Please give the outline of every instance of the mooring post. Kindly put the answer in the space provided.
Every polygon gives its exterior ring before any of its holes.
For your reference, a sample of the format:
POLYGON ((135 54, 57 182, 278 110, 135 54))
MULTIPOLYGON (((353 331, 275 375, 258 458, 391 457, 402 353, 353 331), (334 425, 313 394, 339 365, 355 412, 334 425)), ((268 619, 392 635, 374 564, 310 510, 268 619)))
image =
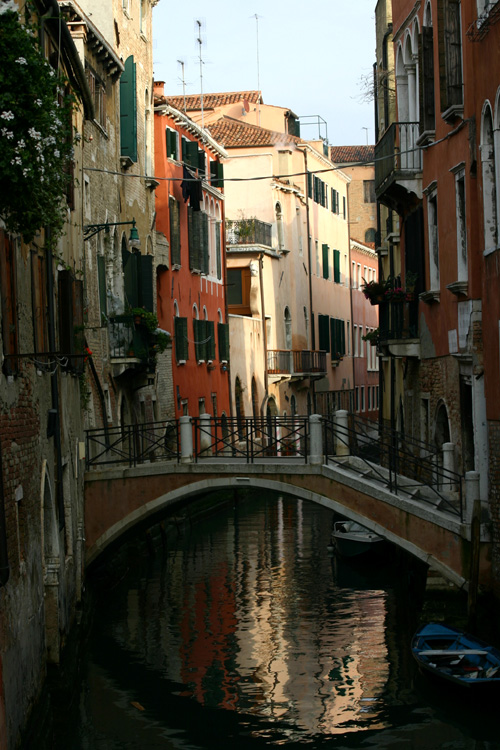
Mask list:
POLYGON ((455 466, 455 443, 447 442, 442 445, 443 472, 443 476, 441 484, 441 488, 445 490, 452 491, 456 491, 456 484, 454 480, 455 466))
POLYGON ((199 420, 200 425, 199 444, 200 455, 208 456, 212 442, 211 423, 211 415, 207 413, 200 415, 199 420))
POLYGON ((312 465, 321 465, 324 460, 322 432, 322 419, 320 415, 314 414, 309 416, 310 447, 309 462, 312 465))
POLYGON ((181 456, 181 463, 188 463, 193 462, 193 444, 192 421, 191 416, 182 416, 179 418, 180 430, 181 456))

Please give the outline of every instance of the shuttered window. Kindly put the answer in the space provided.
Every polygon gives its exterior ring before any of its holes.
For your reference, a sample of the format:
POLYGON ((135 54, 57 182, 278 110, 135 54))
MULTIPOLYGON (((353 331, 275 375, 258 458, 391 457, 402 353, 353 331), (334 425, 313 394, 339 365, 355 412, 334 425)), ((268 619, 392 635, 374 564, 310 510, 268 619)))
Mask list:
POLYGON ((194 169, 198 168, 198 146, 197 142, 188 140, 183 137, 182 144, 182 161, 186 164, 194 169))
POLYGON ((207 360, 215 360, 215 326, 213 321, 205 321, 206 343, 206 356, 207 360))
POLYGON ((345 324, 343 320, 339 319, 330 318, 330 325, 331 347, 332 359, 337 359, 341 356, 345 356, 345 324))
POLYGON ((204 320, 193 319, 193 334, 195 345, 195 357, 198 362, 206 360, 206 341, 207 337, 206 332, 206 321, 204 320))
POLYGON ((167 158, 171 158, 178 161, 178 133, 170 128, 166 128, 166 140, 167 154, 167 158))
POLYGON ((180 211, 179 202, 171 196, 169 200, 170 236, 170 243, 171 265, 172 267, 181 265, 181 254, 180 231, 180 211))
POLYGON ((72 357, 73 354, 83 354, 84 347, 83 316, 83 282, 75 280, 71 271, 63 270, 58 273, 58 301, 59 323, 59 349, 61 356, 68 359, 62 366, 75 372, 83 372, 83 357, 72 357))
POLYGON ((221 238, 221 222, 217 221, 215 228, 215 242, 216 264, 216 269, 217 279, 221 280, 222 276, 222 261, 221 238))
POLYGON ((229 360, 230 349, 229 348, 229 324, 225 323, 218 323, 217 327, 218 331, 219 362, 228 362, 229 360))
POLYGON ((330 338, 329 321, 329 317, 324 315, 319 314, 318 317, 319 343, 319 349, 323 351, 330 352, 330 338))
POLYGON ((222 190, 223 187, 224 173, 223 164, 217 161, 210 161, 210 182, 212 186, 222 190))
POLYGON ((101 255, 97 255, 98 281, 99 295, 100 309, 101 315, 107 315, 107 305, 106 282, 106 276, 105 257, 101 255))
POLYGON ((188 346, 187 323, 187 318, 175 317, 174 320, 174 330, 175 352, 177 362, 187 360, 189 356, 188 346))
POLYGON ((329 246, 326 244, 322 244, 322 248, 323 270, 323 278, 328 280, 329 276, 329 246))
POLYGON ((461 26, 460 7, 460 0, 438 0, 437 10, 439 74, 440 86, 440 96, 441 112, 447 111, 451 106, 463 105, 462 74, 461 26))
POLYGON ((124 276, 124 286, 126 306, 133 308, 136 307, 142 307, 149 312, 153 312, 154 299, 153 296, 153 257, 149 255, 141 255, 137 253, 133 253, 122 247, 122 260, 124 276))
POLYGON ((136 88, 136 66, 133 56, 129 56, 126 60, 124 70, 120 79, 120 138, 121 156, 128 157, 135 163, 137 160, 137 111, 136 88))
POLYGON ((307 193, 309 198, 313 198, 313 175, 309 172, 307 172, 307 193))
POLYGON ((419 36, 419 69, 420 73, 419 77, 420 119, 420 132, 435 131, 435 113, 434 70, 433 27, 423 27, 422 32, 419 36))
POLYGON ((340 270, 340 251, 334 249, 333 253, 334 267, 334 283, 341 283, 340 270))

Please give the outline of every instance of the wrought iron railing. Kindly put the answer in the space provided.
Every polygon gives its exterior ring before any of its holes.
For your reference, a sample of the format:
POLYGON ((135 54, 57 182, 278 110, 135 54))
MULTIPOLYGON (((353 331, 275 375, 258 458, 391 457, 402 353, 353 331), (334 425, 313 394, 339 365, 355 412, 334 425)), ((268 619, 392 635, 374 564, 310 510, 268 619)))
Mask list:
POLYGON ((323 419, 323 441, 326 464, 330 461, 345 463, 345 452, 341 446, 346 446, 348 454, 360 460, 365 468, 360 473, 370 480, 386 487, 395 494, 405 494, 416 500, 457 516, 463 521, 463 475, 457 473, 443 467, 442 454, 437 447, 412 438, 375 422, 350 414, 347 426, 337 424, 335 417, 323 419))
POLYGON ((385 341, 391 339, 397 340, 418 338, 419 334, 418 321, 418 297, 408 302, 386 302, 380 305, 379 310, 379 319, 380 341, 385 341))
POLYGON ((244 219, 240 220, 226 220, 226 241, 227 245, 238 245, 257 244, 272 248, 272 224, 267 223, 256 219, 244 219))
POLYGON ((422 170, 422 153, 420 148, 416 145, 419 134, 419 123, 413 122, 397 122, 390 125, 375 146, 375 186, 376 190, 382 185, 389 176, 396 172, 417 172, 422 170))
POLYGON ((110 355, 112 359, 128 359, 132 358, 147 361, 150 355, 150 335, 146 327, 140 324, 136 325, 133 314, 122 314, 108 318, 108 327, 110 346, 110 355))
POLYGON ((143 463, 164 460, 180 460, 180 445, 177 419, 165 421, 131 425, 127 425, 105 429, 92 429, 86 431, 86 466, 87 470, 97 466, 103 466, 117 464, 127 464, 132 467, 143 463))
POLYGON ((194 442, 194 457, 195 461, 211 458, 240 459, 252 464, 256 459, 299 459, 307 464, 308 459, 309 423, 308 417, 284 417, 276 416, 251 418, 241 417, 212 419, 208 422, 201 418, 193 418, 194 442))

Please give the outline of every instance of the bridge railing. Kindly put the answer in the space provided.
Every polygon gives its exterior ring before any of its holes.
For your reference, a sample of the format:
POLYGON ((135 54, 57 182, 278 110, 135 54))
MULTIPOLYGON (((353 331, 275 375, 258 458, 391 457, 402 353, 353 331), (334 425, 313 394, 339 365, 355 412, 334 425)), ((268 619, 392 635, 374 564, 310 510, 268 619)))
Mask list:
POLYGON ((193 434, 193 456, 195 461, 211 458, 237 458, 248 463, 267 458, 298 459, 307 464, 309 449, 309 422, 307 417, 233 417, 212 418, 209 414, 196 418, 192 418, 193 434))
POLYGON ((92 429, 86 431, 86 470, 94 467, 125 463, 130 466, 158 460, 180 460, 180 443, 178 425, 177 420, 166 420, 164 421, 122 426, 103 429, 92 429))
POLYGON ((338 412, 335 417, 323 417, 323 443, 325 454, 325 462, 332 461, 344 463, 346 456, 354 456, 365 468, 359 472, 374 481, 386 486, 394 494, 403 493, 423 502, 456 515, 462 520, 464 516, 463 497, 463 489, 464 477, 450 468, 452 457, 447 464, 446 451, 439 451, 437 447, 409 437, 399 432, 345 412, 338 412), (340 421, 338 415, 346 415, 340 421))

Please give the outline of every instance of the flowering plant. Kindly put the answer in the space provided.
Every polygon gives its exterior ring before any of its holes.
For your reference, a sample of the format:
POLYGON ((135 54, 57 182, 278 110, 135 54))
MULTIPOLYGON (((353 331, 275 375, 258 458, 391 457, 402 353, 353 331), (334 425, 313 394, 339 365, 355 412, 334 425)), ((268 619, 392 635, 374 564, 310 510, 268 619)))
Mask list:
POLYGON ((403 302, 410 301, 412 297, 411 293, 408 293, 405 288, 399 287, 390 287, 385 291, 384 298, 386 300, 394 302, 403 302))
POLYGON ((363 278, 363 283, 360 288, 366 299, 370 301, 372 305, 378 303, 383 297, 387 287, 386 282, 372 280, 368 282, 363 278))
POLYGON ((37 43, 36 33, 31 22, 21 23, 14 3, 10 0, 0 0, 0 123, 0 216, 8 231, 21 234, 27 242, 43 227, 50 226, 52 243, 62 234, 67 212, 65 197, 71 179, 70 168, 73 152, 72 116, 74 97, 68 92, 66 80, 44 58, 37 43))

